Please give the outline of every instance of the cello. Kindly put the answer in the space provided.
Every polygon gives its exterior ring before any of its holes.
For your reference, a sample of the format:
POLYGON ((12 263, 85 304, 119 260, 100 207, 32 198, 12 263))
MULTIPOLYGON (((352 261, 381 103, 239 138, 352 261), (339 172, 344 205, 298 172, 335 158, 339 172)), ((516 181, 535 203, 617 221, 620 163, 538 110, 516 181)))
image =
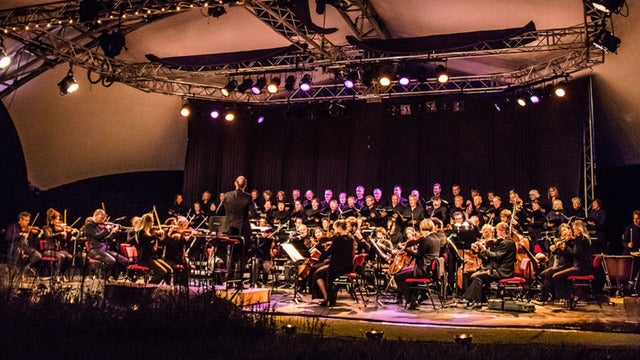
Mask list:
POLYGON ((309 249, 310 256, 299 266, 298 271, 298 277, 300 281, 308 277, 314 265, 315 265, 319 262, 321 257, 324 252, 318 248, 318 246, 327 244, 332 241, 332 237, 323 237, 318 240, 317 244, 309 249))

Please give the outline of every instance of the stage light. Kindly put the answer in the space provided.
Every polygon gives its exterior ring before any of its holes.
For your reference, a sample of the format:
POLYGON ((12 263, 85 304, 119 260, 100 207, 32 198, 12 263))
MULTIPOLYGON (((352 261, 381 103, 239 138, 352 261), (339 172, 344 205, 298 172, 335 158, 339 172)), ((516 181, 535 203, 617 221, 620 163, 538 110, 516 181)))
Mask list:
POLYGON ((344 86, 349 89, 351 89, 355 87, 355 85, 359 78, 359 73, 356 71, 351 71, 347 76, 344 81, 344 86))
POLYGON ((525 98, 523 96, 519 96, 516 101, 517 104, 522 107, 525 107, 527 103, 525 98))
POLYGON ((384 332, 382 331, 370 330, 365 333, 367 339, 371 341, 378 342, 382 342, 382 341, 384 337, 384 332))
POLYGON ((597 36, 594 42, 594 46, 595 46, 607 52, 617 53, 617 50, 621 43, 621 40, 606 29, 603 29, 597 36))
POLYGON ((459 334, 454 336, 454 340, 457 344, 466 346, 470 345, 473 339, 473 336, 470 334, 466 334, 462 333, 464 334, 459 334))
POLYGON ((259 95, 262 91, 262 90, 266 85, 266 78, 262 77, 261 76, 251 88, 252 93, 256 95, 259 95))
POLYGON ((297 327, 293 325, 289 324, 282 326, 282 331, 286 334, 290 335, 294 335, 296 333, 297 329, 297 327))
POLYGON ((401 74, 399 78, 398 83, 402 86, 408 86, 410 83, 410 79, 409 75, 405 74, 401 74))
POLYGON ((592 4, 595 9, 599 10, 608 14, 611 13, 618 13, 621 7, 625 4, 625 0, 597 0, 592 2, 592 4))
POLYGON ((257 119, 257 123, 260 124, 262 124, 264 122, 265 118, 263 115, 260 115, 257 119))
POLYGON ((0 47, 0 69, 6 69, 10 65, 12 60, 10 56, 6 54, 5 49, 2 47, 0 47))
POLYGON ((300 90, 307 92, 308 91, 311 89, 311 75, 309 74, 305 74, 302 78, 299 86, 300 90))
POLYGON ((230 96, 230 93, 234 90, 235 90, 238 85, 236 80, 232 79, 221 89, 221 93, 226 97, 230 96))
POLYGON ((437 81, 442 84, 448 82, 449 78, 446 67, 442 65, 438 65, 436 68, 436 73, 437 81))
POLYGON ((228 111, 225 115, 224 119, 229 122, 231 122, 235 120, 235 115, 232 111, 228 111))
POLYGON ((245 78, 240 85, 238 85, 237 89, 239 93, 244 93, 249 89, 252 87, 253 83, 252 79, 248 78, 245 78))
POLYGON ((562 81, 557 84, 556 85, 553 90, 556 97, 563 98, 566 94, 566 82, 564 81, 562 81))
POLYGON ((537 104, 540 103, 540 96, 535 90, 528 92, 529 98, 529 102, 533 104, 537 104))
POLYGON ((68 93, 72 93, 76 91, 79 87, 79 86, 73 75, 72 67, 70 66, 69 70, 67 74, 57 85, 60 91, 61 95, 64 95, 68 93))
POLYGON ((211 118, 214 119, 218 119, 220 115, 220 112, 217 110, 212 110, 210 114, 211 118))
POLYGON ((285 80, 285 89, 288 91, 293 91, 295 88, 295 83, 296 79, 295 76, 291 75, 289 75, 285 80))
POLYGON ((275 77, 274 79, 273 77, 267 87, 267 91, 271 94, 275 94, 278 92, 281 81, 279 77, 275 77))
POLYGON ((190 116, 191 112, 190 106, 188 102, 184 102, 180 110, 180 114, 181 116, 186 118, 190 116))
POLYGON ((386 87, 390 85, 391 84, 391 80, 390 76, 386 74, 381 74, 378 80, 378 81, 380 85, 386 87))

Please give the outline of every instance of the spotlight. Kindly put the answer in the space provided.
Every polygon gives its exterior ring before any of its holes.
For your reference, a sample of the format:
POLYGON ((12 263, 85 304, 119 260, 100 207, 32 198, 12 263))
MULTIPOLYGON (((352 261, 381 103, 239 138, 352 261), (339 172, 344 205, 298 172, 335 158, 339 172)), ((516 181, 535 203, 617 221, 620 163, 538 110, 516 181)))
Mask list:
POLYGON ((391 80, 390 76, 386 74, 382 74, 379 78, 378 80, 380 85, 386 87, 390 85, 391 84, 391 80))
POLYGON ((535 104, 541 103, 540 102, 540 95, 534 90, 535 91, 530 91, 528 95, 529 95, 529 99, 530 103, 535 104))
POLYGON ((351 71, 347 76, 344 81, 344 86, 349 89, 351 89, 355 87, 355 85, 359 78, 359 73, 356 71, 351 71))
POLYGON ((226 121, 231 122, 235 120, 235 115, 232 111, 228 111, 225 115, 224 118, 226 121))
POLYGON ((593 45, 607 52, 617 53, 617 50, 621 43, 621 40, 606 29, 603 29, 598 35, 593 45))
POLYGON ((408 86, 410 83, 410 79, 409 75, 405 74, 401 74, 399 78, 398 83, 402 86, 408 86))
POLYGON ((517 104, 522 107, 525 107, 527 103, 524 97, 523 96, 519 96, 516 101, 517 104))
POLYGON ((226 13, 226 11, 223 5, 210 5, 207 11, 209 16, 218 18, 226 13))
POLYGON ((79 87, 79 86, 73 75, 72 67, 70 66, 69 70, 67 74, 57 85, 62 95, 75 92, 79 87))
POLYGON ((378 342, 382 342, 384 336, 384 332, 383 331, 369 330, 371 331, 367 331, 365 335, 368 340, 378 342))
POLYGON ((233 79, 231 79, 225 86, 225 87, 221 89, 221 93, 226 97, 230 96, 230 93, 234 90, 235 90, 238 85, 237 81, 236 81, 233 79))
POLYGON ((556 97, 563 98, 566 94, 566 83, 565 81, 561 81, 555 86, 553 90, 556 97))
POLYGON ((281 81, 279 77, 274 77, 276 78, 272 78, 270 83, 269 83, 267 87, 267 91, 271 94, 276 94, 278 91, 281 81))
POLYGON ((251 88, 252 93, 256 95, 259 95, 262 91, 266 84, 266 78, 262 77, 261 76, 251 88))
POLYGON ((6 69, 10 65, 12 60, 10 56, 6 54, 5 49, 0 46, 0 69, 6 69))
POLYGON ((242 81, 242 82, 237 88, 238 92, 243 93, 245 92, 252 87, 253 83, 253 81, 249 78, 247 78, 242 81))
POLYGON ((296 79, 295 76, 291 75, 289 75, 285 80, 285 89, 288 91, 293 91, 295 88, 295 83, 296 79))
POLYGON ((592 4, 595 9, 599 10, 608 14, 611 13, 618 13, 620 9, 624 4, 626 0, 597 0, 592 2, 592 4))
POLYGON ((473 337, 471 334, 466 334, 462 333, 464 334, 459 334, 454 336, 454 339, 457 344, 462 345, 467 345, 467 346, 471 344, 473 337))
POLYGON ((282 329, 284 333, 289 335, 293 335, 296 333, 297 329, 297 327, 293 325, 289 324, 282 326, 282 329))
POLYGON ((211 118, 214 119, 218 119, 220 115, 219 111, 217 110, 212 110, 210 114, 211 118))
POLYGON ((186 118, 190 116, 191 111, 190 106, 188 103, 189 102, 184 102, 180 110, 180 114, 181 116, 186 118))
POLYGON ((442 65, 438 65, 436 68, 436 73, 437 81, 442 84, 448 82, 449 78, 446 67, 442 65))
POLYGON ((257 123, 260 124, 262 124, 264 122, 265 118, 263 115, 260 115, 257 119, 257 123))
POLYGON ((309 74, 305 74, 302 78, 299 85, 300 89, 301 90, 306 92, 310 90, 311 88, 311 75, 309 74))

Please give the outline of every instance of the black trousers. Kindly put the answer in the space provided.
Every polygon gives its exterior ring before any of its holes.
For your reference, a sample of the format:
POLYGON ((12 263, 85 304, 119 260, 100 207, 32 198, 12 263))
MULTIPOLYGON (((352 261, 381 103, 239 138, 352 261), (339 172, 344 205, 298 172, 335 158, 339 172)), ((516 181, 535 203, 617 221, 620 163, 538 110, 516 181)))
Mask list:
POLYGON ((89 251, 88 256, 93 259, 98 260, 104 263, 108 274, 112 275, 117 278, 120 273, 126 269, 129 264, 129 262, 127 258, 113 251, 107 250, 107 244, 103 244, 98 248, 93 248, 89 251))
POLYGON ((494 281, 501 279, 501 277, 496 274, 491 273, 489 270, 480 270, 471 275, 470 284, 466 290, 463 296, 466 300, 477 302, 479 303, 483 301, 483 293, 485 285, 489 284, 494 281))
POLYGON ((571 283, 566 279, 570 276, 588 275, 592 274, 592 270, 587 270, 579 268, 574 266, 555 273, 552 277, 552 284, 555 294, 555 299, 568 299, 571 295, 571 283))

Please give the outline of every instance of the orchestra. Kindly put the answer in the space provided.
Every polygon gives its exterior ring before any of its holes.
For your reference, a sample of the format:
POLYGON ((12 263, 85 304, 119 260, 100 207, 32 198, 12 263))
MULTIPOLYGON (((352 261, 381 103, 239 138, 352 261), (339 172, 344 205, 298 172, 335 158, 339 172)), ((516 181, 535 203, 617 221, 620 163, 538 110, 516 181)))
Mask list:
MULTIPOLYGON (((404 200, 401 186, 396 186, 387 203, 382 197, 382 190, 376 187, 371 194, 365 194, 364 186, 357 186, 354 196, 341 191, 336 199, 332 189, 324 189, 322 202, 309 188, 301 200, 299 190, 292 190, 292 199, 287 199, 285 190, 253 192, 255 197, 243 192, 247 180, 239 176, 235 190, 220 194, 218 202, 214 202, 208 190, 189 207, 180 194, 176 195, 163 223, 155 211, 131 218, 131 226, 126 227, 109 222, 105 208, 97 209, 79 230, 67 225, 65 216, 55 209, 48 209, 42 229, 36 226, 36 219, 26 212, 19 213, 18 222, 5 231, 13 259, 20 267, 38 270, 41 257, 56 258, 52 272, 59 281, 68 281, 75 254, 104 263, 108 279, 121 280, 130 260, 150 269, 150 284, 187 284, 186 278, 176 281, 179 272, 186 276, 202 259, 215 258, 215 266, 207 267, 207 272, 229 266, 227 280, 240 279, 256 270, 247 268, 258 263, 259 283, 264 285, 283 276, 274 261, 289 258, 281 249, 281 244, 290 243, 305 260, 294 276, 286 275, 285 281, 296 281, 297 291, 319 297, 327 307, 335 304, 335 289, 331 282, 343 273, 353 271, 351 262, 356 254, 367 254, 366 261, 379 269, 367 279, 376 292, 387 291, 395 292, 397 300, 405 298, 409 309, 417 308, 420 298, 411 298, 404 282, 405 277, 431 277, 431 263, 438 257, 445 257, 445 281, 437 284, 447 296, 465 298, 470 309, 477 308, 486 301, 489 283, 512 276, 524 276, 529 283, 535 278, 540 280, 541 288, 538 297, 542 303, 567 300, 571 295, 568 276, 593 273, 592 254, 602 252, 606 242, 604 231, 606 216, 599 199, 594 200, 589 212, 584 211, 580 198, 571 198, 571 209, 565 211, 556 186, 548 187, 548 203, 542 204, 539 190, 531 189, 526 204, 513 189, 509 194, 509 208, 503 206, 501 197, 494 192, 487 192, 490 208, 484 206, 483 196, 475 188, 466 202, 458 185, 452 187, 451 203, 445 202, 438 183, 434 184, 432 198, 424 202, 416 189, 404 200), (239 235, 243 240, 226 251, 226 246, 218 247, 221 236, 239 235), (123 242, 137 248, 138 259, 130 259, 118 249, 123 242), (540 267, 535 269, 519 269, 527 258, 540 267), (219 218, 230 220, 230 230, 220 230, 219 218), (247 263, 248 257, 255 257, 256 261, 247 263)), ((640 246, 640 211, 633 212, 633 223, 626 228, 621 243, 626 254, 637 253, 640 246)))

